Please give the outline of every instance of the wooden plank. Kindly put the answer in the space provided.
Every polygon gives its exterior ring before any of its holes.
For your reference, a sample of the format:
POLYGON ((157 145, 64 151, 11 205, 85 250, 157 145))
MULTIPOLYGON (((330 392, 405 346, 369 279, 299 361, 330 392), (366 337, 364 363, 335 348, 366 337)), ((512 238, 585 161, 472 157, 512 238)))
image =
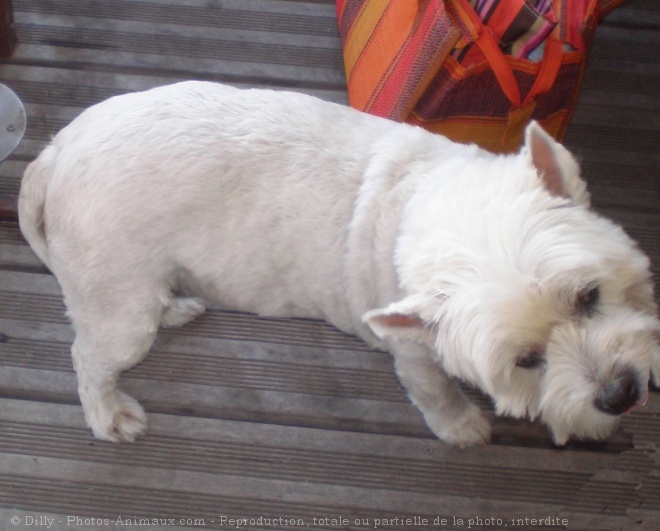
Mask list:
MULTIPOLYGON (((411 529, 393 519, 408 516, 446 517, 454 530, 467 529, 469 517, 502 517, 510 529, 513 517, 562 516, 568 524, 516 527, 520 529, 660 529, 658 462, 660 394, 652 391, 648 405, 625 417, 613 441, 599 445, 571 445, 563 451, 553 450, 543 427, 505 418, 495 420, 493 445, 462 451, 440 443, 428 432, 418 412, 408 402, 393 373, 390 358, 320 322, 264 319, 215 309, 181 330, 163 331, 144 363, 122 375, 120 385, 146 404, 150 431, 133 445, 112 445, 95 440, 84 425, 68 351, 74 335, 65 317, 59 287, 24 242, 15 222, 0 221, 0 454, 0 529, 15 529, 10 518, 54 517, 52 529, 71 529, 66 516, 122 516, 203 517, 207 528, 227 529, 218 517, 300 517, 313 529, 373 529, 377 518, 391 517, 390 529, 411 529), (349 525, 314 525, 313 517, 350 516, 349 525), (453 523, 452 516, 464 517, 464 524, 453 523), (355 524, 355 518, 365 518, 367 526, 355 524)), ((21 42, 14 57, 0 65, 0 78, 20 96, 28 108, 28 135, 0 168, 0 194, 16 194, 23 171, 52 135, 86 107, 110 96, 193 77, 249 86, 287 87, 346 104, 333 0, 116 0, 15 0, 21 42)), ((656 134, 660 112, 657 88, 660 72, 654 47, 660 11, 656 0, 631 0, 608 17, 598 32, 579 105, 567 139, 580 158, 598 209, 622 223, 652 258, 657 276, 660 260, 656 134)), ((489 412, 489 400, 470 390, 472 398, 489 412)), ((90 526, 86 528, 132 529, 136 526, 90 526)), ((295 525, 277 524, 270 529, 300 529, 295 525)), ((472 529, 494 529, 493 525, 472 525, 472 529)))
POLYGON ((10 57, 14 50, 16 43, 16 34, 14 21, 12 0, 0 0, 0 57, 10 57))
MULTIPOLYGON (((610 485, 605 498, 616 504, 607 519, 629 524, 621 505, 636 500, 637 492, 633 476, 615 472, 617 457, 608 454, 559 452, 486 446, 465 452, 433 440, 384 436, 152 414, 150 434, 127 446, 96 441, 90 445, 80 412, 71 406, 2 399, 0 403, 1 438, 0 497, 13 496, 14 507, 25 510, 49 507, 49 512, 109 517, 139 508, 150 516, 187 517, 186 508, 198 507, 211 528, 221 527, 213 518, 249 507, 256 518, 260 515, 299 517, 311 521, 315 517, 337 516, 337 511, 352 519, 373 519, 406 515, 473 518, 477 516, 501 518, 510 523, 513 516, 570 514, 572 519, 598 520, 604 493, 596 486, 610 485), (122 500, 107 495, 119 484, 123 493, 122 500), (62 488, 52 489, 53 481, 59 481, 62 488), (476 508, 473 499, 482 500, 476 508)), ((637 459, 637 469, 651 462, 637 459)))
POLYGON ((4 221, 0 220, 0 244, 5 244, 20 247, 27 245, 20 231, 19 225, 14 221, 4 221))
POLYGON ((21 44, 16 50, 13 61, 81 67, 94 64, 97 70, 103 66, 135 72, 149 70, 164 75, 178 75, 211 77, 220 76, 227 80, 269 83, 282 86, 301 85, 344 87, 343 71, 336 23, 332 18, 327 21, 326 29, 310 40, 309 35, 216 27, 202 27, 156 22, 138 21, 44 14, 38 11, 23 11, 16 9, 16 22, 21 35, 21 44))
POLYGON ((223 0, 223 2, 202 0, 188 0, 184 3, 173 0, 115 0, 109 3, 100 3, 93 0, 21 0, 19 9, 23 11, 74 16, 85 16, 102 19, 106 18, 145 22, 169 23, 199 27, 226 27, 236 29, 258 30, 271 33, 285 33, 309 35, 332 33, 336 24, 334 0, 301 1, 271 0, 223 0))
POLYGON ((0 243, 0 269, 5 270, 16 270, 29 271, 37 273, 46 273, 47 269, 43 264, 36 256, 28 246, 24 245, 9 245, 0 243))
POLYGON ((223 516, 248 519, 247 528, 257 529, 257 519, 296 519, 297 524, 266 524, 265 529, 294 529, 298 527, 341 529, 381 528, 384 520, 400 523, 386 526, 396 529, 409 529, 410 525, 401 525, 402 519, 410 521, 416 516, 430 522, 438 517, 450 522, 453 515, 462 515, 467 526, 468 515, 510 520, 512 514, 558 514, 561 505, 547 503, 530 503, 479 498, 478 509, 474 505, 474 498, 460 498, 448 495, 419 493, 409 494, 395 490, 326 485, 248 478, 232 475, 152 469, 141 467, 78 462, 42 457, 38 461, 22 456, 8 456, 0 466, 0 485, 11 483, 12 489, 4 502, 22 508, 34 510, 46 502, 50 512, 72 513, 107 518, 117 518, 118 513, 125 517, 145 514, 163 518, 204 518, 205 527, 216 529, 229 527, 223 516), (328 522, 341 516, 348 519, 347 524, 318 524, 322 520, 328 522), (21 469, 21 476, 11 474, 21 469), (248 520, 254 520, 256 525, 250 525, 248 520), (121 481, 111 480, 120 476, 121 481))
MULTIPOLYGON (((171 76, 161 76, 88 70, 77 70, 44 66, 16 65, 6 64, 0 66, 3 80, 20 96, 22 101, 36 105, 38 110, 43 110, 44 105, 74 107, 80 110, 113 96, 129 92, 146 90, 157 86, 174 83, 188 79, 185 75, 176 72, 171 76)), ((347 94, 344 86, 335 89, 318 87, 311 84, 311 86, 294 87, 294 90, 312 95, 328 101, 347 104, 347 94)), ((239 88, 261 87, 277 90, 291 90, 287 87, 279 87, 264 83, 260 84, 232 82, 230 84, 239 88)), ((203 75, 197 79, 206 79, 203 75)))
MULTIPOLYGON (((344 454, 358 460, 370 455, 393 460, 399 458, 412 462, 422 462, 439 466, 459 461, 467 469, 490 463, 493 467, 512 468, 522 471, 536 470, 543 474, 554 471, 594 474, 601 470, 614 468, 621 461, 616 454, 593 452, 560 452, 529 448, 518 457, 514 448, 502 446, 481 446, 467 452, 433 439, 312 429, 298 426, 286 426, 189 417, 164 414, 153 414, 149 435, 168 444, 168 438, 177 436, 212 444, 231 444, 235 446, 252 445, 256 447, 272 446, 280 451, 326 452, 331 449, 338 454, 344 454), (557 458, 553 460, 543 458, 551 455, 557 458)), ((39 428, 58 427, 63 432, 69 429, 74 438, 89 439, 79 406, 20 400, 0 399, 0 421, 5 422, 32 424, 39 428)), ((115 449, 123 446, 94 440, 95 445, 110 453, 116 459, 115 449)), ((162 453, 154 452, 148 461, 165 463, 162 453)), ((254 468, 255 473, 270 474, 268 470, 259 471, 256 463, 247 463, 243 466, 254 468)), ((638 459, 633 468, 641 469, 645 460, 638 459)), ((319 474, 319 471, 305 471, 311 474, 319 474)), ((34 441, 41 447, 44 441, 34 441)), ((288 465, 295 466, 295 461, 288 465)))
POLYGON ((17 196, 8 194, 0 194, 0 219, 18 219, 17 204, 17 196))

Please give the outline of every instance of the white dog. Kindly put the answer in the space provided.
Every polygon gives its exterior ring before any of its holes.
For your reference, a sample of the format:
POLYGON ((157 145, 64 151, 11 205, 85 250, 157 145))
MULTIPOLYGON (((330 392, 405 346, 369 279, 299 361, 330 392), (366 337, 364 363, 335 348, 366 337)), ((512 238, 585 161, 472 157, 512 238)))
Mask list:
POLYGON ((431 429, 444 441, 464 446, 488 441, 491 427, 479 408, 466 398, 455 379, 478 386, 493 398, 497 413, 544 420, 558 445, 571 437, 602 438, 611 433, 619 416, 647 400, 649 376, 660 385, 660 352, 655 338, 660 328, 648 260, 620 228, 589 210, 589 197, 573 157, 532 122, 520 154, 499 157, 472 145, 460 145, 416 127, 398 124, 300 94, 259 90, 241 90, 211 83, 188 82, 112 98, 89 109, 60 132, 25 173, 19 202, 21 229, 34 250, 59 279, 76 335, 72 353, 86 420, 97 437, 113 441, 132 440, 146 428, 145 413, 135 400, 115 389, 118 375, 145 357, 160 325, 179 326, 205 311, 205 300, 243 311, 269 315, 321 318, 394 355, 396 372, 431 429), (183 289, 195 297, 172 297, 183 289))

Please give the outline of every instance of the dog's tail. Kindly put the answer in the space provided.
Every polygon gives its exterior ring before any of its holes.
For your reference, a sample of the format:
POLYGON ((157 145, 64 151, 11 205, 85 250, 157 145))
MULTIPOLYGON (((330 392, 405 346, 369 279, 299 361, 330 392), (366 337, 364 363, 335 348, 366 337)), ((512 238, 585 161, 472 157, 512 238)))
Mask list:
POLYGON ((23 177, 18 202, 19 225, 24 236, 37 256, 50 268, 48 247, 46 235, 46 226, 44 213, 47 189, 57 159, 57 150, 54 146, 50 145, 41 153, 39 157, 28 166, 23 177))

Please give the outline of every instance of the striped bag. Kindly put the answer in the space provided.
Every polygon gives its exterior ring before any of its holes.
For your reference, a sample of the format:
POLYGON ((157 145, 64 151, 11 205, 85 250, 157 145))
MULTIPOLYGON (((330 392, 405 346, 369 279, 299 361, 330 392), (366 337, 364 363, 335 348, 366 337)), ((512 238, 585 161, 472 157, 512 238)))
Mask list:
POLYGON ((521 143, 525 125, 532 119, 537 120, 556 139, 561 140, 574 110, 586 63, 587 53, 601 16, 625 0, 337 0, 337 12, 342 42, 350 105, 357 109, 394 120, 416 124, 460 142, 475 142, 492 151, 507 152, 516 150, 521 143))

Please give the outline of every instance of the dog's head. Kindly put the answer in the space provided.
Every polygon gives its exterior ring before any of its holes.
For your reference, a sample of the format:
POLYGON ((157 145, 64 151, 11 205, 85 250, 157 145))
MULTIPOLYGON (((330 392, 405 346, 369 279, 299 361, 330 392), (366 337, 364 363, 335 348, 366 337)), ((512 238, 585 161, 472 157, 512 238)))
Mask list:
POLYGON ((525 145, 516 156, 497 156, 474 150, 470 159, 453 161, 455 177, 440 180, 429 176, 407 207, 397 245, 396 261, 404 298, 386 308, 369 312, 364 318, 376 335, 389 340, 422 342, 433 348, 445 372, 481 388, 493 398, 497 413, 541 419, 549 426, 556 444, 564 444, 572 435, 581 438, 604 438, 614 430, 620 415, 647 401, 649 373, 660 380, 660 352, 656 339, 660 329, 648 260, 621 228, 591 211, 585 183, 580 179, 578 166, 571 154, 533 123, 527 128, 525 145))

